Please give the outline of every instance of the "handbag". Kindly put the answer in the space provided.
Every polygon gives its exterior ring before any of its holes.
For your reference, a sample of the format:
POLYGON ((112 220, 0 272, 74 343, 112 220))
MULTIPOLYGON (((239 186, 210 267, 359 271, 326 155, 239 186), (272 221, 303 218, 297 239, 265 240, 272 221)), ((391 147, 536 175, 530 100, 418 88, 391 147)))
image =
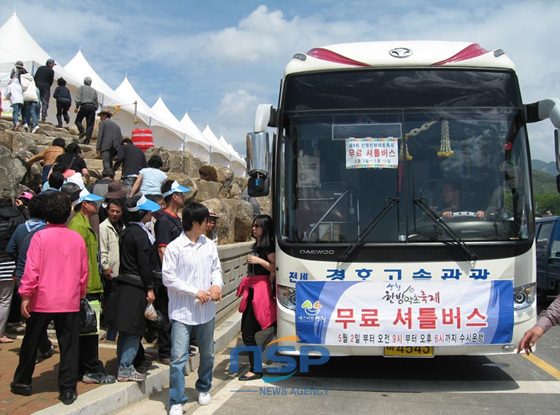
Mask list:
POLYGON ((97 332, 97 318, 95 312, 89 303, 87 299, 84 298, 80 300, 80 334, 87 334, 97 332))

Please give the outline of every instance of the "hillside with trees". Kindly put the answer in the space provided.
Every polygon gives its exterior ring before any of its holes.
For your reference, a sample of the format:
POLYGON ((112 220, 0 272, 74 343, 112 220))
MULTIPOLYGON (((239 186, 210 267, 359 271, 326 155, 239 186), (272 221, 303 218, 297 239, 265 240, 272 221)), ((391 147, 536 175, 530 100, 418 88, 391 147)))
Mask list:
MULTIPOLYGON (((535 202, 536 214, 545 214, 550 211, 553 215, 560 215, 560 195, 557 190, 556 183, 556 176, 539 170, 532 170, 533 178, 533 190, 535 202)), ((535 165, 535 161, 533 161, 533 165, 535 165)))

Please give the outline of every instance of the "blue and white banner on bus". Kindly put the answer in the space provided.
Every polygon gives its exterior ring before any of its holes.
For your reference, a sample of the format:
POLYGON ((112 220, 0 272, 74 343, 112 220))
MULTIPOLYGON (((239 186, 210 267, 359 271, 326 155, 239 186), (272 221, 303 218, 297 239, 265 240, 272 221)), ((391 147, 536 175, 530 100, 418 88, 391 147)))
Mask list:
POLYGON ((372 346, 442 346, 496 344, 506 344, 512 342, 514 312, 513 307, 513 280, 478 281, 448 281, 444 282, 428 281, 355 282, 347 281, 332 282, 298 281, 296 285, 296 333, 302 343, 333 345, 372 346))

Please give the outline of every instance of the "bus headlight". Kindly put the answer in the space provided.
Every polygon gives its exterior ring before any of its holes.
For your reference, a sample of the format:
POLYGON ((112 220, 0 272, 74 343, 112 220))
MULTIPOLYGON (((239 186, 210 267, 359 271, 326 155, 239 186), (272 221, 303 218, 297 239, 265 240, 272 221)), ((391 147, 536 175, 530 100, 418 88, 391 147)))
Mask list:
POLYGON ((514 310, 521 310, 526 308, 530 306, 534 303, 536 296, 536 283, 531 283, 514 288, 514 310))
POLYGON ((295 310, 296 306, 296 292, 295 288, 290 287, 277 284, 277 298, 280 304, 286 308, 291 310, 295 310))

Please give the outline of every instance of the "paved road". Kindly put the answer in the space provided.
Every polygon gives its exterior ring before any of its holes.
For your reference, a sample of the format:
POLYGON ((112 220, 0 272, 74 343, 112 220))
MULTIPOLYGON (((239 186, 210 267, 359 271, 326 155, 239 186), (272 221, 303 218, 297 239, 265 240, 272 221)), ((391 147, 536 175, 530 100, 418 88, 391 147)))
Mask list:
MULTIPOLYGON (((229 349, 242 343, 238 337, 216 360, 215 380, 212 392, 212 405, 202 408, 196 403, 195 374, 187 377, 187 395, 191 401, 184 406, 185 414, 213 414, 266 415, 308 412, 315 414, 347 413, 358 414, 529 414, 557 414, 560 394, 560 327, 554 327, 539 341, 539 348, 532 359, 519 355, 478 357, 437 357, 433 359, 387 359, 380 357, 331 358, 327 364, 315 367, 309 374, 296 376, 270 385, 262 381, 241 382, 229 372, 229 349)), ((167 391, 165 390, 118 413, 121 414, 166 414, 167 391)))

